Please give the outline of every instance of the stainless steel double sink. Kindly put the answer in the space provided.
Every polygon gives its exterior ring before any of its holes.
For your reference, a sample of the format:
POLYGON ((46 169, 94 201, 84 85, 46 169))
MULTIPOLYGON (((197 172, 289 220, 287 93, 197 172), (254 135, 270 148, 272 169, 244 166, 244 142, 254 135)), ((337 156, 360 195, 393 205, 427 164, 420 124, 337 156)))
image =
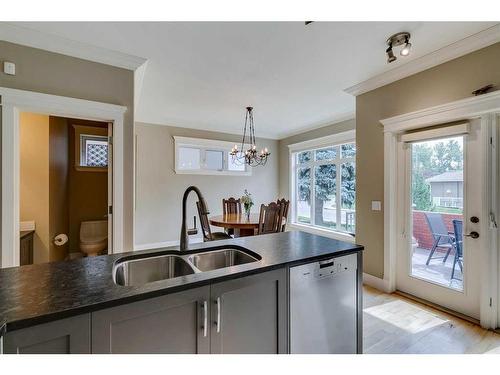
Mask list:
POLYGON ((134 286, 141 285, 159 280, 170 279, 214 270, 259 261, 260 257, 246 249, 234 246, 224 246, 205 249, 200 252, 176 255, 171 252, 159 255, 152 253, 136 256, 125 257, 120 259, 115 263, 113 271, 113 277, 116 284, 123 286, 134 286))

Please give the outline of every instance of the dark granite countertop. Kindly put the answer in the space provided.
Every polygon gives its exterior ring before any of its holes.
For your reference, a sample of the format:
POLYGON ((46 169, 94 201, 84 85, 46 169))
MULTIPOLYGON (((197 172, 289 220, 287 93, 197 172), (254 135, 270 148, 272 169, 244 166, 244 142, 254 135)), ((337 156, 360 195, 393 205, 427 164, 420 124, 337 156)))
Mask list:
POLYGON ((0 269, 0 322, 4 319, 6 323, 6 330, 9 331, 118 305, 171 293, 215 282, 262 272, 286 266, 323 258, 334 255, 340 255, 363 250, 362 246, 297 231, 233 239, 201 244, 192 244, 188 253, 195 252, 211 247, 229 245, 238 245, 257 253, 262 259, 256 262, 154 282, 139 286, 119 286, 114 283, 112 276, 113 265, 116 260, 124 256, 146 253, 178 253, 175 247, 85 258, 67 261, 0 269))

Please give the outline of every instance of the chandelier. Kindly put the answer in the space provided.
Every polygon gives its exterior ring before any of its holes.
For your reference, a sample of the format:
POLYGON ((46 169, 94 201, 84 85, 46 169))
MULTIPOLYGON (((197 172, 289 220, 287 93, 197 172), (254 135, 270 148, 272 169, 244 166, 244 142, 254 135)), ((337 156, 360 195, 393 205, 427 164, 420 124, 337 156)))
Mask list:
POLYGON ((246 164, 252 167, 258 166, 266 164, 270 153, 267 148, 264 148, 259 151, 257 151, 253 113, 253 107, 246 107, 246 112, 243 136, 240 150, 237 144, 232 148, 230 154, 234 163, 238 165, 242 165, 246 164), (244 147, 248 147, 246 151, 244 147))

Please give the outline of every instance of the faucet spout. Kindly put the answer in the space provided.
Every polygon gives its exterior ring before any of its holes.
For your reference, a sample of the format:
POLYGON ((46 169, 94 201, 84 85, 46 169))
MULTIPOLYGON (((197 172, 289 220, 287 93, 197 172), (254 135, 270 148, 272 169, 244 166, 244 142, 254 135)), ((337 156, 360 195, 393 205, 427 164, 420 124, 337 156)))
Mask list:
POLYGON ((188 233, 186 219, 187 221, 187 216, 186 209, 187 199, 192 190, 195 192, 202 207, 206 210, 206 203, 204 198, 200 190, 195 186, 189 186, 184 193, 182 203, 182 224, 180 236, 180 251, 184 251, 188 250, 189 244, 189 237, 188 233))

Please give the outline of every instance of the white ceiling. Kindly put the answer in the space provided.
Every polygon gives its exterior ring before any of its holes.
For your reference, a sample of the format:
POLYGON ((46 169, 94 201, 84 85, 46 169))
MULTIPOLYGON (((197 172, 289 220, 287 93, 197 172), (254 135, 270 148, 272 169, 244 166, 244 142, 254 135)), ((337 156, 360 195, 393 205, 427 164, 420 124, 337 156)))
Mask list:
POLYGON ((149 23, 141 22, 65 23, 55 22, 37 23, 29 22, 15 25, 57 35, 72 40, 148 59, 139 101, 136 105, 136 121, 234 133, 241 133, 245 107, 253 105, 257 136, 280 138, 302 131, 353 117, 356 101, 344 89, 449 45, 464 38, 493 26, 493 22, 316 22, 306 26, 301 22, 215 22, 211 23, 163 22, 149 23), (411 56, 386 65, 385 41, 392 33, 406 31, 411 32, 413 48, 411 56))

